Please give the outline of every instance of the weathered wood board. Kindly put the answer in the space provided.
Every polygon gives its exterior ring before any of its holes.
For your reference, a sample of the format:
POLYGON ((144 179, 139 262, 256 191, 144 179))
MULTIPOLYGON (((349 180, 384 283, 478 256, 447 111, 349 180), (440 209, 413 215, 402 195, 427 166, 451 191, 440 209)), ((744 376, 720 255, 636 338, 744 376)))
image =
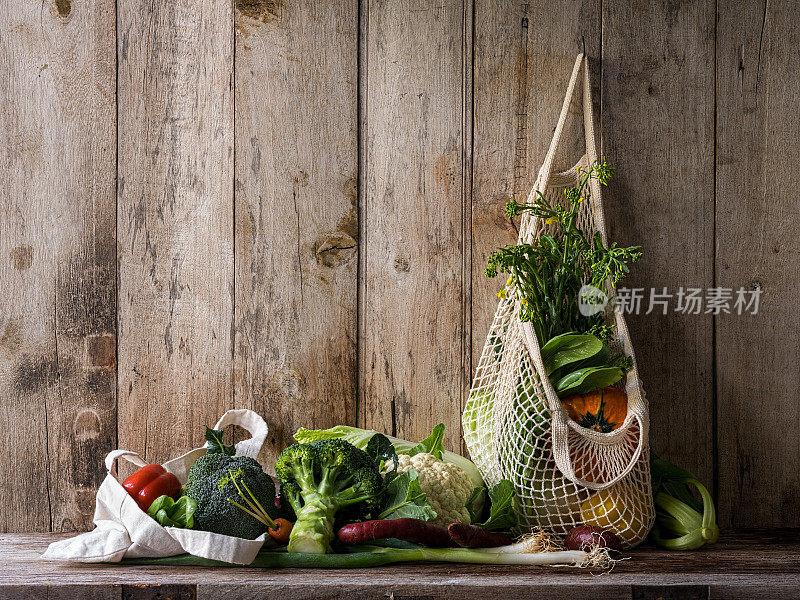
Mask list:
POLYGON ((361 115, 362 157, 360 307, 360 422, 365 426, 416 440, 425 438, 436 423, 445 422, 449 432, 444 441, 449 448, 460 448, 460 414, 469 379, 465 366, 468 359, 468 273, 464 220, 469 208, 467 151, 471 119, 470 87, 467 75, 471 61, 471 6, 459 0, 447 0, 434 4, 421 0, 397 2, 366 2, 362 14, 361 68, 362 72, 361 115))
POLYGON ((117 16, 118 76, 118 193, 117 204, 119 280, 119 442, 122 447, 142 452, 147 461, 163 461, 201 444, 204 425, 213 425, 224 409, 233 407, 232 367, 233 297, 233 21, 231 4, 209 0, 160 0, 119 3, 117 16))
POLYGON ((800 407, 791 393, 800 383, 800 371, 797 367, 800 318, 794 291, 800 281, 798 229, 800 224, 796 193, 800 182, 797 166, 800 131, 800 74, 796 68, 800 35, 793 3, 744 2, 737 4, 737 11, 722 11, 718 25, 716 177, 717 186, 716 237, 716 285, 732 291, 731 313, 716 316, 716 355, 717 415, 719 443, 719 507, 724 523, 737 527, 751 523, 800 525, 800 476, 798 472, 800 407), (735 308, 737 290, 761 292, 757 315, 753 306, 741 316, 735 308))
POLYGON ((358 265, 357 148, 357 48, 358 6, 355 0, 350 2, 298 3, 238 3, 236 18, 236 45, 235 320, 234 383, 236 407, 254 408, 267 419, 272 433, 261 458, 269 464, 290 441, 297 427, 327 427, 356 420, 357 269, 358 265))
POLYGON ((66 0, 54 4, 4 2, 0 24, 0 215, 0 459, 0 530, 74 530, 90 526, 95 492, 103 476, 101 464, 105 451, 116 444, 115 293, 115 56, 113 0, 92 0, 78 4, 66 0))

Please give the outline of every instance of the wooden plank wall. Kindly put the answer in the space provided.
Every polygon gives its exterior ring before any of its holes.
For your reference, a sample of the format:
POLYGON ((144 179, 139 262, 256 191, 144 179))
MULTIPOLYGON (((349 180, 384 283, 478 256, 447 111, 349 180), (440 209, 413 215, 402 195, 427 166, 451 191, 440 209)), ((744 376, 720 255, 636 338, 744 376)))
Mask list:
MULTIPOLYGON (((605 197, 613 238, 645 246, 645 256, 627 283, 644 289, 719 286, 763 290, 759 315, 638 315, 629 321, 652 411, 652 444, 657 453, 692 468, 716 490, 723 525, 800 526, 799 412, 791 392, 797 384, 798 319, 791 290, 799 284, 795 163, 798 152, 798 14, 788 3, 636 2, 632 0, 535 3, 512 0, 339 0, 328 2, 255 0, 47 1, 40 5, 4 0, 0 28, 0 507, 1 531, 73 530, 90 527, 93 493, 103 476, 102 456, 118 445, 143 452, 147 460, 162 460, 202 443, 201 427, 230 407, 251 407, 265 415, 272 429, 262 460, 269 463, 298 427, 356 423, 417 440, 440 420, 449 427, 448 447, 459 449, 460 413, 495 304, 498 284, 481 275, 487 253, 517 236, 503 214, 504 201, 526 195, 551 137, 574 55, 584 47, 590 55, 603 152, 620 173, 605 197)), ((581 136, 569 134, 564 160, 580 152, 581 136)))

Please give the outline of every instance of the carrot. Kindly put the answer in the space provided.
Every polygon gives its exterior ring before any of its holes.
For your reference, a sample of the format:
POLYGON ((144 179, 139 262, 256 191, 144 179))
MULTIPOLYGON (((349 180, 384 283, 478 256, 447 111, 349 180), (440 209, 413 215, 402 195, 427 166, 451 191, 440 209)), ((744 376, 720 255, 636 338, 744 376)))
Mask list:
POLYGON ((293 524, 289 520, 282 518, 276 518, 274 521, 276 527, 267 529, 269 536, 276 542, 283 545, 288 543, 291 532, 293 528, 293 524))
POLYGON ((343 543, 352 545, 365 543, 381 539, 394 538, 427 546, 449 546, 451 542, 449 533, 443 526, 417 519, 409 518, 400 518, 389 520, 373 520, 345 525, 338 531, 338 539, 343 543))
POLYGON ((504 533, 494 532, 489 531, 480 527, 460 522, 454 522, 449 525, 448 532, 453 541, 462 547, 471 548, 485 548, 510 545, 513 539, 508 535, 504 533))

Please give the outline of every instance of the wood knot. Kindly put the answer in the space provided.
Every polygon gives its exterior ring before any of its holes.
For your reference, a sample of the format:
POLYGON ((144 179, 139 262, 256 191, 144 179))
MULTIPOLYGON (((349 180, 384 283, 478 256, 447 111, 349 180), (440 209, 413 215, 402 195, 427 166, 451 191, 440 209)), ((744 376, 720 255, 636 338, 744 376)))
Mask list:
POLYGON ((236 8, 239 13, 244 16, 264 23, 268 23, 273 19, 279 18, 279 14, 282 2, 280 0, 236 0, 236 8))
POLYGON ((55 7, 58 14, 63 20, 69 17, 71 13, 71 6, 72 0, 55 0, 55 7))
POLYGON ((405 273, 410 271, 410 264, 407 258, 401 258, 394 259, 394 267, 396 271, 405 273))
POLYGON ((84 409, 78 413, 73 424, 73 432, 77 441, 85 441, 98 438, 101 430, 101 421, 97 413, 91 409, 84 409))
POLYGON ((116 363, 116 337, 112 334, 105 333, 103 334, 97 334, 87 335, 85 339, 87 356, 87 362, 89 367, 105 368, 113 368, 116 363))
POLYGON ((324 266, 332 268, 349 262, 357 253, 357 242, 350 234, 341 231, 338 231, 327 236, 316 243, 314 247, 314 252, 316 260, 324 266))

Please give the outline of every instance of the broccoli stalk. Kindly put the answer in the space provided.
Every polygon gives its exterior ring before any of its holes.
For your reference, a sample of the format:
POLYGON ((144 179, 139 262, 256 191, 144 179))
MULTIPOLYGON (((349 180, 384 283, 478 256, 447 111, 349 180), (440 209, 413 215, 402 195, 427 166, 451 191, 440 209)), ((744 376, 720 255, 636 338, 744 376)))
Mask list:
POLYGON ((247 505, 247 507, 228 497, 227 501, 239 508, 266 526, 271 529, 276 529, 276 524, 269 514, 263 507, 244 481, 241 481, 241 486, 236 480, 237 474, 229 470, 230 478, 236 489, 239 496, 247 505))
POLYGON ((337 514, 345 508, 353 519, 363 519, 371 512, 380 508, 383 489, 383 480, 376 464, 365 452, 342 440, 324 440, 308 444, 299 444, 288 447, 280 456, 275 467, 282 484, 282 495, 289 502, 296 514, 297 519, 289 539, 288 552, 322 554, 330 551, 337 514))

